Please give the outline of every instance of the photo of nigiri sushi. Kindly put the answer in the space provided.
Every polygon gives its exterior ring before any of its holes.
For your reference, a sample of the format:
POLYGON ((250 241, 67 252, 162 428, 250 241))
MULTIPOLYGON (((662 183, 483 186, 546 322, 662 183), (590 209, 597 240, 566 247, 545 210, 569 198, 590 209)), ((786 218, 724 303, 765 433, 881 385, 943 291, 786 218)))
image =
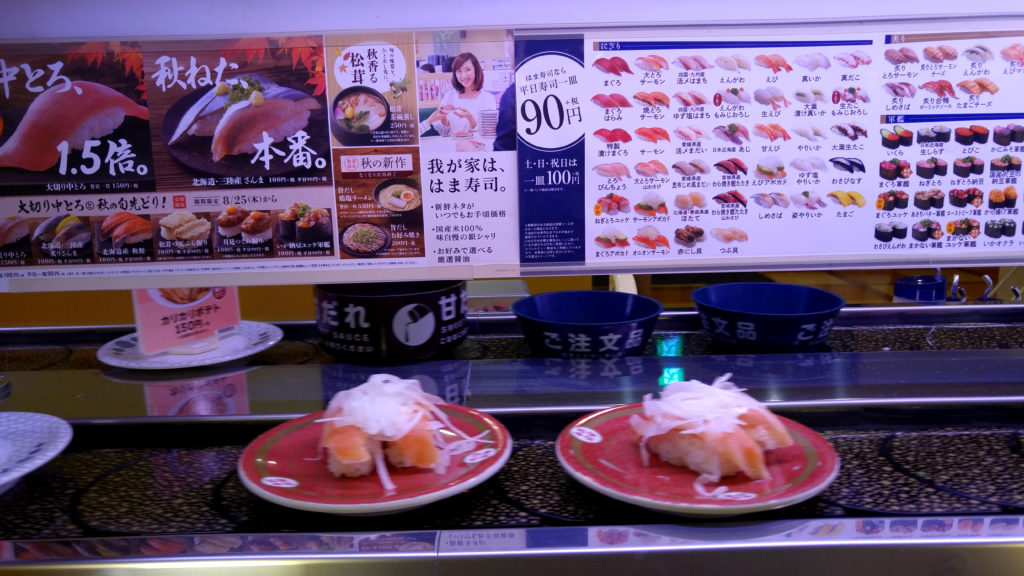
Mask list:
POLYGON ((788 72, 792 72, 793 68, 786 60, 784 57, 778 54, 762 54, 755 57, 754 61, 758 66, 770 69, 774 73, 778 73, 783 71, 788 72))
POLYGON ((153 237, 153 225, 148 219, 129 211, 121 211, 110 215, 103 220, 100 227, 99 239, 102 244, 108 242, 112 248, 119 249, 129 246, 143 244, 145 248, 151 248, 150 242, 153 237))
POLYGON ((732 71, 744 70, 749 71, 751 68, 749 61, 746 57, 735 53, 734 55, 728 56, 723 55, 715 58, 714 63, 723 70, 732 71))
POLYGON ((623 143, 627 143, 632 140, 632 136, 625 130, 621 128, 608 129, 606 128, 601 128, 594 131, 593 135, 603 142, 608 143, 614 143, 618 142, 623 143))
POLYGON ((639 214, 650 217, 655 217, 660 214, 661 215, 668 214, 667 206, 661 195, 653 192, 644 195, 643 199, 632 208, 639 214))
POLYGON ((602 248, 606 249, 621 248, 628 247, 630 244, 626 235, 617 228, 609 226, 605 228, 600 235, 595 238, 595 243, 602 248))
POLYGON ((22 216, 13 215, 0 219, 0 250, 12 252, 19 251, 25 253, 29 248, 29 242, 30 224, 28 218, 22 216))
MULTIPOLYGON (((697 71, 706 70, 714 67, 704 56, 697 54, 693 55, 682 55, 673 60, 673 63, 687 71, 697 71)), ((734 70, 738 65, 735 60, 731 60, 734 70)))
POLYGON ((656 250, 660 247, 667 248, 670 246, 668 240, 655 226, 647 225, 639 228, 638 232, 632 239, 635 244, 651 250, 656 250))
POLYGON ((58 83, 43 91, 31 103, 11 136, 0 145, 0 168, 13 168, 36 172, 48 170, 60 162, 62 143, 71 150, 82 150, 87 140, 102 138, 112 134, 130 116, 145 121, 149 118, 148 109, 130 98, 102 84, 84 81, 74 81, 68 86, 58 83))
POLYGON ((628 99, 623 95, 618 93, 600 94, 600 93, 593 96, 590 100, 602 108, 622 108, 631 107, 632 105, 628 99))
POLYGON ((93 244, 93 231, 88 217, 65 214, 59 214, 48 218, 39 224, 32 232, 32 241, 37 245, 39 252, 58 260, 71 261, 91 260, 93 244))
POLYGON ((653 54, 643 56, 639 56, 634 59, 634 64, 643 71, 657 73, 668 69, 669 65, 669 61, 660 55, 653 54))
POLYGON ((614 57, 608 58, 602 57, 596 59, 593 63, 594 67, 606 73, 613 74, 616 76, 620 76, 623 74, 634 74, 626 61, 620 57, 614 57))
POLYGON ((360 385, 335 392, 324 410, 285 422, 259 436, 245 448, 238 462, 238 476, 245 487, 256 495, 282 506, 343 515, 390 514, 408 510, 466 492, 494 476, 506 463, 512 451, 512 439, 506 428, 494 417, 474 409, 447 402, 426 390, 419 380, 387 374, 372 374, 360 385), (266 481, 271 477, 295 479, 295 483, 266 481))
POLYGON ((263 74, 243 73, 228 78, 216 85, 188 93, 169 106, 162 123, 161 137, 171 155, 187 167, 206 173, 229 176, 259 175, 270 176, 303 169, 319 171, 329 164, 329 141, 326 106, 320 97, 314 97, 301 90, 280 84, 263 74), (308 154, 310 163, 286 161, 296 141, 302 141, 302 152, 308 154), (312 164, 315 158, 322 159, 318 164, 312 164))
POLYGON ((815 52, 811 53, 803 54, 794 59, 794 63, 809 71, 814 71, 820 69, 827 69, 831 67, 831 63, 828 56, 820 52, 815 52))

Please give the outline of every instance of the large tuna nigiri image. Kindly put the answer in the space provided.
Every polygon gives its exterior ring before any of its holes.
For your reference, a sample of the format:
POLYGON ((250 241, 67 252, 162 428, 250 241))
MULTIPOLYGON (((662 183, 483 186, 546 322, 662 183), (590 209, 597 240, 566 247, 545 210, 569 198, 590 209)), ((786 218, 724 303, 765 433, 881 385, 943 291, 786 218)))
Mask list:
POLYGON ((43 92, 30 104, 24 117, 10 138, 0 146, 0 167, 18 168, 31 171, 44 171, 56 165, 60 158, 59 145, 65 141, 71 149, 81 149, 87 140, 100 138, 111 133, 121 125, 126 115, 148 120, 148 110, 124 95, 104 85, 86 81, 73 81, 68 89, 62 84, 56 84, 43 92))

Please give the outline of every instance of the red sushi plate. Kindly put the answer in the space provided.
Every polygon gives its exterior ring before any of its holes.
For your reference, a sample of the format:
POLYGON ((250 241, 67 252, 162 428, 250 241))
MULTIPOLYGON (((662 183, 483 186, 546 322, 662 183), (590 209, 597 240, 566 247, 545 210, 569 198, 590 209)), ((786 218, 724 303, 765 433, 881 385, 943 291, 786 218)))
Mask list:
POLYGON ((765 455, 771 478, 758 481, 751 480, 741 473, 703 486, 703 493, 696 484, 698 474, 686 468, 667 464, 652 454, 648 466, 644 467, 637 438, 629 423, 630 416, 643 412, 641 403, 613 407, 581 417, 562 431, 557 440, 556 450, 559 461, 568 474, 586 486, 609 497, 662 512, 686 516, 733 516, 789 506, 811 498, 827 488, 839 472, 839 458, 831 444, 818 433, 794 421, 780 417, 795 441, 793 446, 768 451, 765 455))
MULTIPOLYGON (((389 467, 389 472, 397 490, 389 494, 382 486, 376 473, 357 478, 336 478, 329 471, 318 447, 322 425, 316 421, 324 412, 318 412, 283 423, 257 437, 243 452, 237 466, 239 477, 246 488, 259 497, 282 506, 304 510, 345 515, 378 515, 402 512, 450 497, 480 484, 497 473, 509 458, 512 448, 511 436, 503 425, 491 416, 470 408, 451 404, 440 406, 453 426, 469 437, 483 437, 471 450, 453 457, 445 473, 439 474, 431 470, 407 468, 397 469, 389 467)), ((453 431, 442 429, 442 434, 450 441, 462 440, 453 431)))

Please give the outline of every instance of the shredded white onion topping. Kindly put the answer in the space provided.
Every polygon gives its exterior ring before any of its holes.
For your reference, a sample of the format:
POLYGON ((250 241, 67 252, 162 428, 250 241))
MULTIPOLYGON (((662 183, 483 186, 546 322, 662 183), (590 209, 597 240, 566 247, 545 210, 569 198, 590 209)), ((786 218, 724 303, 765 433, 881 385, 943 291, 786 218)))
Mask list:
POLYGON ((711 385, 695 380, 672 383, 665 387, 656 399, 653 394, 645 394, 642 406, 642 415, 637 414, 630 417, 630 423, 634 431, 641 436, 640 446, 644 466, 649 465, 649 454, 645 444, 649 438, 675 430, 679 433, 690 434, 729 432, 736 429, 741 423, 740 416, 750 409, 759 407, 760 403, 730 381, 732 374, 728 373, 715 379, 711 385))
POLYGON ((382 485, 388 493, 393 493, 396 488, 388 472, 384 452, 379 443, 399 440, 419 425, 425 426, 433 431, 433 442, 440 455, 440 461, 435 467, 436 472, 443 474, 450 462, 453 455, 468 451, 466 442, 491 442, 482 438, 490 431, 474 436, 468 436, 453 425, 447 415, 438 407, 446 402, 440 397, 424 392, 419 381, 414 379, 402 379, 389 374, 374 374, 363 384, 354 388, 341 391, 334 395, 326 408, 324 417, 316 420, 338 427, 351 425, 359 428, 375 441, 373 455, 375 468, 382 485), (442 438, 440 432, 443 428, 464 440, 448 443, 442 438))

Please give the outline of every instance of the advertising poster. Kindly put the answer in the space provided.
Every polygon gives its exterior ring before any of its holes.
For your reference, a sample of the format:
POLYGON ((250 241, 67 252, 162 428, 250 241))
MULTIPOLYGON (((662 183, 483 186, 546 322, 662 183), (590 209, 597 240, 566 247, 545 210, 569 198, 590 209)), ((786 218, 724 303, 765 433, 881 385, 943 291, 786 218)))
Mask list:
POLYGON ((670 28, 519 33, 504 29, 387 31, 345 34, 0 44, 0 290, 147 288, 190 273, 198 285, 221 284, 227 274, 246 284, 335 281, 357 268, 379 282, 433 277, 484 278, 547 274, 1015 264, 1024 252, 1019 193, 1024 142, 1024 31, 981 28, 973 20, 954 30, 947 25, 804 26, 795 33, 719 26, 699 32, 670 28))
POLYGON ((879 262, 891 257, 913 259, 1022 248, 1017 201, 1024 109, 1016 96, 1024 87, 1019 43, 1013 34, 948 34, 831 36, 698 41, 599 38, 586 44, 588 106, 596 120, 588 123, 588 262, 655 263, 674 260, 683 265, 704 260, 716 262, 826 261, 836 257, 879 262))
POLYGON ((323 185, 329 183, 329 137, 327 133, 327 105, 324 86, 322 38, 316 37, 255 38, 147 43, 144 48, 147 93, 150 97, 152 134, 159 190, 180 191, 323 185))
POLYGON ((419 156, 415 147, 383 147, 379 148, 345 148, 336 150, 337 157, 335 181, 339 219, 341 259, 408 258, 421 258, 424 254, 422 189, 419 179, 419 156))
POLYGON ((426 228, 430 241, 427 263, 437 265, 516 266, 518 238, 514 224, 517 217, 517 197, 515 183, 517 164, 514 111, 515 103, 513 59, 514 43, 510 30, 444 30, 417 33, 415 47, 418 64, 416 90, 418 105, 422 181, 424 185, 426 228))
POLYGON ((584 234, 585 230, 584 196, 587 182, 584 172, 586 142, 583 137, 586 129, 596 121, 585 117, 590 110, 583 106, 587 97, 584 85, 583 38, 553 38, 518 40, 516 82, 518 113, 516 118, 519 149, 518 195, 519 199, 520 259, 523 265, 582 264, 585 256, 584 234))

